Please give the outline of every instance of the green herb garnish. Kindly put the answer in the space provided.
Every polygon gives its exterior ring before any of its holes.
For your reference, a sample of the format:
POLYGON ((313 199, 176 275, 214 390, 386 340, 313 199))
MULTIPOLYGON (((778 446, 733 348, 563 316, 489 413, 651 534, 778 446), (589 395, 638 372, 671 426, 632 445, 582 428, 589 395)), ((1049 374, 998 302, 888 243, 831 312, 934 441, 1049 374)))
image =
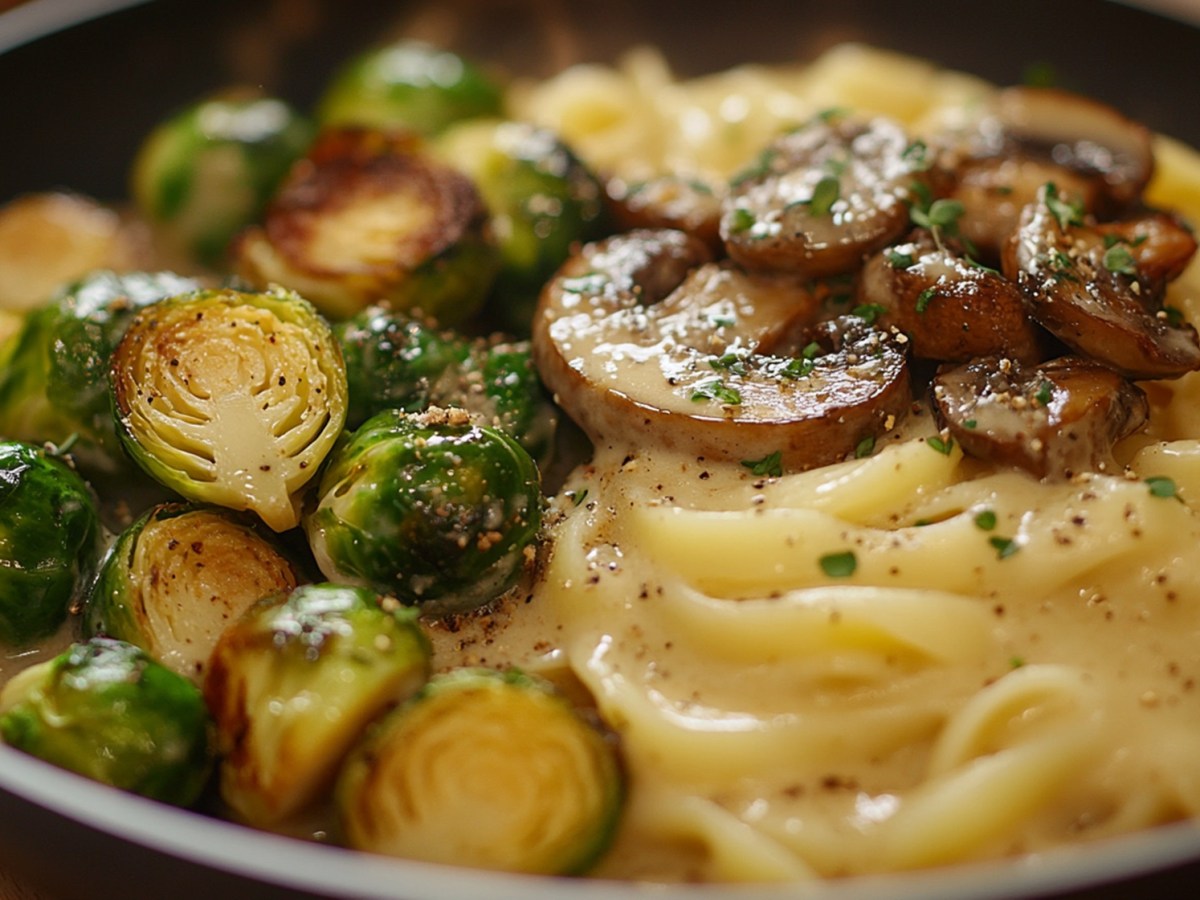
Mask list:
POLYGON ((779 477, 783 475, 782 462, 782 451, 776 451, 758 460, 742 460, 741 465, 749 469, 756 476, 779 477))
POLYGON ((843 551, 824 555, 818 560, 822 570, 828 577, 839 578, 848 577, 854 574, 857 568, 857 559, 854 551, 843 551))

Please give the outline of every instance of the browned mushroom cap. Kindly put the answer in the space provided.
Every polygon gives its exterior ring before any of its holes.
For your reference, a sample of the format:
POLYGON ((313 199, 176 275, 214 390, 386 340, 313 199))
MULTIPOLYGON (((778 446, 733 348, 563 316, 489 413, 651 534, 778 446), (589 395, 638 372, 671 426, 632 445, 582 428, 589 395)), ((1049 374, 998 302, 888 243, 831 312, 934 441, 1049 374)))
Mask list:
POLYGON ((1131 378, 1174 378, 1200 367, 1200 347, 1195 330, 1186 323, 1175 325, 1160 307, 1167 274, 1180 271, 1196 247, 1182 227, 1165 216, 1151 215, 1101 229, 1085 223, 1082 213, 1049 184, 1042 189, 1038 201, 1025 209, 1018 229, 1004 250, 1003 272, 1020 286, 1034 318, 1068 346, 1109 366, 1131 378), (1119 240, 1125 232, 1133 236, 1129 243, 1119 240))
POLYGON ((1113 444, 1142 427, 1148 416, 1148 402, 1140 389, 1111 370, 1095 362, 1078 357, 1063 357, 1029 368, 1011 360, 990 357, 939 372, 933 383, 934 406, 940 419, 967 454, 996 463, 1017 466, 1046 479, 1065 479, 1083 472, 1111 469, 1113 444))
POLYGON ((757 164, 734 179, 721 219, 721 235, 732 258, 748 268, 789 272, 806 277, 824 277, 857 269, 864 256, 898 238, 907 227, 914 182, 924 183, 926 161, 900 125, 880 117, 867 121, 835 118, 817 121, 779 138, 763 152, 757 164))
POLYGON ((1151 131, 1105 104, 1060 89, 1015 87, 1000 91, 966 147, 949 156, 958 181, 949 195, 964 204, 959 231, 987 258, 995 258, 1016 226, 1022 207, 1036 199, 1038 188, 1053 180, 1063 192, 1077 198, 1086 210, 1105 217, 1117 214, 1137 203, 1154 169, 1151 131))
POLYGON ((619 232, 640 229, 676 229, 698 237, 716 254, 724 251, 719 231, 724 188, 712 185, 697 178, 668 174, 637 182, 628 182, 619 178, 610 179, 606 185, 610 211, 619 232))
POLYGON ((960 362, 981 356, 998 355, 1033 362, 1042 356, 1040 328, 1028 317, 1022 296, 1015 284, 994 270, 982 266, 959 253, 948 243, 936 241, 928 231, 918 230, 908 240, 871 256, 864 265, 857 287, 857 303, 881 310, 877 321, 884 326, 893 326, 908 336, 913 354, 925 359, 960 362))
POLYGON ((1098 186, 1107 208, 1096 210, 1103 215, 1126 208, 1138 200, 1153 173, 1154 161, 1151 132, 1143 125, 1130 119, 1117 110, 1096 100, 1055 88, 1013 87, 1000 92, 995 102, 995 114, 1006 136, 1017 141, 1027 150, 1040 149, 1045 157, 1065 168, 1092 178, 1098 186))
POLYGON ((853 317, 827 323, 805 333, 803 349, 784 357, 782 349, 818 311, 819 301, 795 280, 751 275, 730 264, 710 263, 702 242, 676 231, 641 231, 585 246, 544 289, 533 325, 533 351, 541 376, 564 408, 596 443, 655 444, 703 456, 742 461, 778 455, 782 465, 795 469, 825 464, 845 457, 865 438, 889 429, 905 412, 911 399, 905 352, 890 334, 853 317))

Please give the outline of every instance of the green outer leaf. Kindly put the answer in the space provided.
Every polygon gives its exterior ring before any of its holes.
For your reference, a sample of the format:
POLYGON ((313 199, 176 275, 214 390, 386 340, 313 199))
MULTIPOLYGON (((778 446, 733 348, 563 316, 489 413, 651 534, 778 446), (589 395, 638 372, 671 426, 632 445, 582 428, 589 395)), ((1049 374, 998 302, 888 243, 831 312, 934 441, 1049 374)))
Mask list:
POLYGON ((333 454, 319 486, 317 508, 305 518, 304 526, 320 568, 329 579, 366 585, 408 603, 420 603, 427 611, 459 611, 485 604, 511 586, 523 568, 525 550, 535 539, 542 519, 539 474, 531 456, 513 438, 490 426, 443 423, 389 409, 370 419, 333 454))
POLYGON ((466 119, 500 115, 503 110, 503 93, 501 85, 463 57, 417 41, 404 40, 364 53, 353 59, 334 75, 317 105, 319 123, 323 126, 338 124, 355 124, 379 127, 404 126, 427 135, 436 134, 455 122, 466 119))
POLYGON ((113 352, 136 312, 166 297, 198 289, 197 281, 167 272, 121 274, 100 270, 64 287, 43 307, 28 316, 16 340, 13 356, 0 371, 0 435, 36 443, 51 442, 61 445, 71 435, 78 437, 72 452, 85 472, 109 475, 129 472, 131 464, 122 451, 110 410, 108 373, 113 352))
POLYGON ((94 568, 100 549, 100 529, 97 509, 90 488, 76 472, 38 448, 19 442, 0 442, 0 644, 11 647, 24 646, 53 633, 66 619, 68 608, 80 592, 94 568))
POLYGON ((419 690, 429 676, 431 647, 414 610, 401 607, 368 589, 341 584, 304 584, 287 593, 265 598, 223 633, 211 658, 204 694, 217 724, 218 746, 222 754, 220 795, 243 820, 266 828, 300 811, 323 796, 350 748, 385 710, 419 690))
POLYGON ((211 723, 201 693, 191 682, 160 665, 135 646, 107 638, 94 638, 20 674, 4 690, 0 734, 8 744, 53 764, 110 785, 182 807, 194 804, 207 782, 213 763, 211 723))
POLYGON ((131 193, 140 211, 189 254, 206 265, 219 264, 230 241, 237 232, 258 218, 293 162, 301 156, 313 137, 312 123, 281 100, 245 91, 230 91, 209 96, 182 109, 155 127, 140 146, 131 171, 131 193))

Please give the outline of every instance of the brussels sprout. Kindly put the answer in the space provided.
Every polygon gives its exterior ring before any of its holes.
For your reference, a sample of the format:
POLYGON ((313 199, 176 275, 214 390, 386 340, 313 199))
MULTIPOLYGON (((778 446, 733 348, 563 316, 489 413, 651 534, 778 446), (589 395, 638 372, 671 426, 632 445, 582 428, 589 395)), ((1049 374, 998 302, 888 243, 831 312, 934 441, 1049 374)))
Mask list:
POLYGON ((362 588, 328 584, 298 586, 292 593, 262 600, 223 633, 214 650, 203 690, 217 724, 218 746, 223 755, 220 770, 221 795, 233 812, 248 824, 273 826, 315 802, 331 785, 340 764, 365 727, 389 707, 413 695, 428 678, 430 648, 413 612, 362 588))
POLYGON ((345 419, 347 395, 344 363, 330 328, 311 305, 297 294, 279 290, 255 294, 226 289, 185 294, 162 301, 136 316, 114 354, 111 381, 119 436, 135 461, 154 478, 188 499, 256 512, 275 531, 284 531, 299 524, 299 495, 339 436, 345 419))
POLYGON ((356 428, 372 416, 386 409, 399 409, 410 412, 421 412, 445 394, 443 383, 457 381, 457 373, 470 357, 470 342, 458 334, 441 330, 406 313, 381 306, 372 306, 333 327, 343 355, 347 373, 349 403, 346 426, 356 428))
POLYGON ((613 745, 546 682, 520 672, 464 669, 434 677, 417 696, 388 715, 350 755, 337 783, 335 799, 346 840, 354 848, 427 861, 535 874, 577 874, 591 865, 610 844, 623 803, 623 777, 613 745))
POLYGON ((0 442, 0 645, 23 646, 53 633, 65 620, 69 608, 82 591, 100 550, 100 528, 97 509, 90 488, 76 472, 41 449, 21 442, 0 442))
POLYGON ((503 262, 488 304, 501 328, 526 336, 541 288, 568 257, 573 246, 601 237, 607 230, 603 185, 582 161, 552 132, 524 122, 467 122, 448 131, 438 142, 438 151, 448 161, 472 177, 489 207, 494 236, 500 248, 503 262))
POLYGON ((319 503, 303 522, 317 562, 328 579, 365 585, 432 613, 462 612, 489 602, 516 582, 540 526, 539 474, 533 459, 514 439, 493 427, 473 425, 466 411, 434 408, 418 416, 389 409, 368 420, 332 455, 319 487, 319 503))
POLYGON ((198 282, 166 272, 119 274, 101 269, 62 289, 42 308, 28 316, 14 341, 11 358, 0 373, 0 432, 14 439, 62 444, 75 435, 72 451, 84 471, 108 476, 129 469, 115 431, 110 405, 108 372, 114 350, 137 311, 168 296, 198 289, 198 282))
POLYGON ((233 235, 258 217, 292 163, 304 152, 313 135, 310 123, 284 102, 248 89, 236 89, 208 97, 176 113, 150 132, 135 157, 132 172, 132 196, 141 213, 161 229, 169 245, 209 266, 221 262, 233 235))
POLYGON ((294 168, 267 209, 262 226, 250 228, 239 237, 233 249, 237 272, 260 288, 279 283, 300 292, 332 318, 347 318, 370 304, 382 301, 397 309, 418 310, 448 325, 466 321, 481 308, 499 265, 499 253, 488 236, 486 208, 469 178, 421 153, 413 136, 357 129, 323 131, 300 166, 294 168))
POLYGON ((98 637, 71 647, 55 658, 22 671, 6 685, 0 699, 0 735, 9 745, 63 768, 116 787, 179 806, 193 805, 207 783, 213 764, 212 726, 200 690, 186 679, 156 663, 143 650, 117 640, 98 637))
POLYGON ((119 535, 104 558, 85 605, 84 630, 86 635, 104 634, 133 643, 176 672, 199 682, 211 651, 223 629, 261 598, 294 589, 301 581, 300 569, 284 548, 251 517, 227 509, 182 503, 163 503, 149 509, 119 535))
POLYGON ((460 119, 500 115, 503 103, 503 88, 479 68, 459 55, 414 40, 404 40, 364 53, 348 62, 334 77, 318 103, 318 118, 322 125, 356 124, 377 127, 402 127, 426 134, 435 134, 460 119))
POLYGON ((555 412, 533 366, 529 342, 506 342, 499 336, 471 341, 453 332, 441 331, 406 314, 383 307, 372 307, 333 327, 346 363, 349 392, 348 428, 356 428, 371 416, 389 408, 419 413, 430 406, 457 407, 467 410, 478 423, 498 427, 516 438, 540 462, 548 461, 556 426, 555 412))

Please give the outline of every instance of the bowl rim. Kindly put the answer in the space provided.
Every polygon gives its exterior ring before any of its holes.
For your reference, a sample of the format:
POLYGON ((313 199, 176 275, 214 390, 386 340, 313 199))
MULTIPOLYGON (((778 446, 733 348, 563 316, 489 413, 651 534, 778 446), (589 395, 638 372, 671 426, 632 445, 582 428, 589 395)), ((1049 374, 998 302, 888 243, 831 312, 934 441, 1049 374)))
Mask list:
POLYGON ((491 900, 608 900, 648 891, 658 900, 719 900, 723 898, 853 900, 1008 900, 1087 888, 1163 870, 1200 859, 1200 823, 1185 821, 1127 835, 1016 858, 843 880, 746 885, 671 885, 592 879, 563 879, 492 872, 395 859, 259 831, 129 794, 66 771, 0 744, 0 789, 77 823, 163 855, 290 890, 338 898, 428 900, 487 896, 491 900))
MULTIPOLYGON (((1200 821, 1185 821, 1130 834, 1015 858, 843 880, 763 885, 671 885, 514 875, 389 858, 259 831, 122 792, 55 767, 0 743, 0 790, 83 826, 162 855, 293 891, 341 898, 427 900, 484 896, 492 900, 610 900, 647 892, 658 900, 718 900, 722 898, 860 900, 1000 900, 1089 888, 1200 861, 1200 821)), ((32 0, 0 13, 0 54, 92 20, 152 2, 148 0, 32 0)), ((1195 28, 1200 21, 1200 4, 1190 20, 1162 3, 1103 0, 1176 17, 1180 27, 1195 28)))

